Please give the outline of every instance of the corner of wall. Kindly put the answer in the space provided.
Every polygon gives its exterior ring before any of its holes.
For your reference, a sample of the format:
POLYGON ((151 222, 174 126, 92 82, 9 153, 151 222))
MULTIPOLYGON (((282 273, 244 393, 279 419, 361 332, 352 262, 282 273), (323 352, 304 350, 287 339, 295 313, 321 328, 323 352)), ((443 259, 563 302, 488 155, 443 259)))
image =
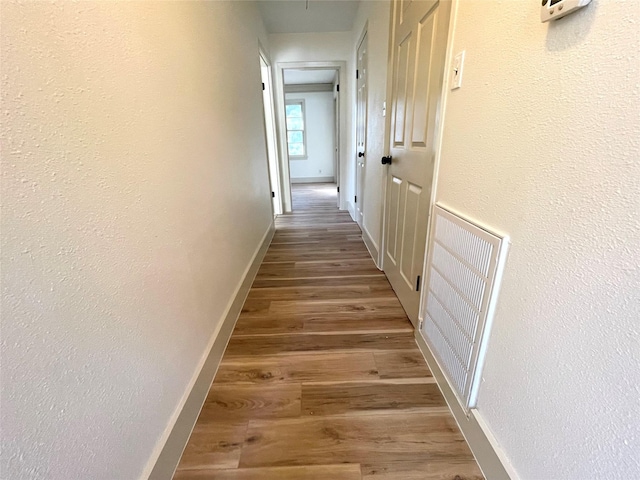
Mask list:
POLYGON ((345 203, 346 203, 346 208, 351 217, 353 221, 357 223, 356 217, 357 218, 354 204, 350 201, 347 200, 345 203))
POLYGON ((382 266, 380 260, 380 254, 378 246, 367 229, 365 224, 363 222, 362 230, 362 234, 363 240, 376 266, 380 270, 382 270, 382 266))

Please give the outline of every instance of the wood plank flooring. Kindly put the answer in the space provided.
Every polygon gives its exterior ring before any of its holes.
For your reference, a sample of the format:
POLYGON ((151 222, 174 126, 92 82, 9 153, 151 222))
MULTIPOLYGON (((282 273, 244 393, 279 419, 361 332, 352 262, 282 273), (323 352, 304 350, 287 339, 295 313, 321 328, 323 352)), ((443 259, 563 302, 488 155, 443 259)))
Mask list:
POLYGON ((293 186, 293 214, 280 216, 276 221, 277 231, 254 282, 201 413, 174 477, 179 480, 211 479, 230 480, 479 480, 483 477, 415 343, 411 325, 383 273, 376 268, 363 243, 359 229, 347 213, 336 209, 335 185, 317 184, 293 186))

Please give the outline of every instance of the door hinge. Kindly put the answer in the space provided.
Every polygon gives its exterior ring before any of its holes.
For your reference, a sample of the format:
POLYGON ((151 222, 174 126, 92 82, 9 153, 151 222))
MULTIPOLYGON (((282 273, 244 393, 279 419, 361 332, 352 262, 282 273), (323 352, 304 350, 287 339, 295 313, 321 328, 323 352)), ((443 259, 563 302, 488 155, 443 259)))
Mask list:
POLYGON ((356 79, 360 78, 359 77, 359 71, 357 68, 356 73, 356 79))
POLYGON ((339 92, 340 91, 340 87, 338 83, 336 86, 336 91, 339 92))
POLYGON ((262 89, 264 92, 265 88, 265 84, 266 83, 262 82, 262 89))
POLYGON ((420 282, 421 276, 419 275, 417 276, 416 285, 416 291, 420 291, 420 282))
POLYGON ((275 193, 273 190, 271 193, 271 197, 274 198, 275 198, 275 193))
POLYGON ((337 190, 338 194, 340 192, 340 188, 338 185, 337 190))
POLYGON ((354 202, 357 203, 357 196, 354 196, 354 202))

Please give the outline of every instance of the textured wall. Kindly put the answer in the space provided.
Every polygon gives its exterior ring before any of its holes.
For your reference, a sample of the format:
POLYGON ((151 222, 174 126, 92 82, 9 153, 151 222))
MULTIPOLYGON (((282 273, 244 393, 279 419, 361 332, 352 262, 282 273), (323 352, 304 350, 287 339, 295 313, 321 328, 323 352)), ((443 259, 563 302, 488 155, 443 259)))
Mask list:
POLYGON ((459 0, 453 54, 466 49, 463 87, 448 94, 437 200, 511 236, 512 242, 479 396, 479 411, 523 479, 603 479, 640 477, 640 322, 640 29, 640 3, 634 1, 594 0, 588 8, 559 21, 541 25, 538 2, 490 1, 459 0))
POLYGON ((139 476, 176 410, 234 291, 271 220, 262 116, 257 34, 265 32, 252 2, 57 2, 17 3, 2 1, 2 12, 2 304, 1 479, 131 479, 139 476))
POLYGON ((381 157, 387 154, 388 140, 385 130, 385 118, 383 114, 383 105, 386 100, 388 56, 390 25, 390 1, 370 1, 361 2, 354 22, 353 37, 354 63, 359 40, 366 25, 368 33, 367 40, 368 57, 367 100, 366 166, 365 171, 363 210, 363 228, 375 244, 376 249, 380 248, 382 236, 382 215, 384 204, 386 169, 381 163, 381 157))
POLYGON ((290 175, 292 180, 308 177, 330 177, 335 175, 334 143, 335 131, 334 98, 333 92, 286 93, 285 96, 286 100, 304 100, 305 108, 307 159, 290 159, 290 175))

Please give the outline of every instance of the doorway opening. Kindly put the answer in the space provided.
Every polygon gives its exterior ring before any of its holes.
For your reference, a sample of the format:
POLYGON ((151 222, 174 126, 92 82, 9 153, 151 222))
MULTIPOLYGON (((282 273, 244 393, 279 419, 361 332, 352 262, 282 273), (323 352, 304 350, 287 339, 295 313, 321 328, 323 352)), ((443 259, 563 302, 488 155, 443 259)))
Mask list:
MULTIPOLYGON (((336 207, 338 202, 337 190, 339 171, 338 138, 339 132, 337 112, 339 89, 339 70, 335 68, 284 68, 283 73, 284 109, 289 180, 292 191, 307 191, 317 190, 323 192, 323 197, 334 196, 336 207)), ((292 209, 297 207, 295 199, 292 192, 292 209)))
POLYGON ((347 127, 346 103, 341 101, 340 84, 345 75, 346 61, 322 61, 320 62, 286 62, 277 64, 277 74, 275 78, 278 83, 276 93, 277 103, 276 112, 278 120, 281 177, 283 192, 283 212, 290 212, 293 208, 291 185, 318 184, 332 184, 335 194, 335 206, 339 209, 347 209, 341 191, 342 172, 346 146, 342 144, 342 133, 347 127))

